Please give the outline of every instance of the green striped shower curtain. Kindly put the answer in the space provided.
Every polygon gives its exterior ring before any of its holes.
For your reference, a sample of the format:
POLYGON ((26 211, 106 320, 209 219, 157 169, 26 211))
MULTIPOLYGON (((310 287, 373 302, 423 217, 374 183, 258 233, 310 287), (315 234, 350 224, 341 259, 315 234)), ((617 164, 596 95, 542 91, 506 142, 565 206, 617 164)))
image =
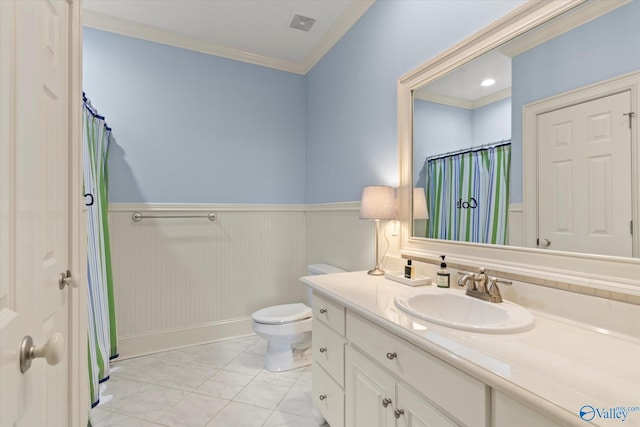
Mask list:
POLYGON ((97 114, 86 97, 84 97, 83 110, 83 125, 84 189, 87 204, 88 249, 88 270, 87 274, 89 291, 88 316, 88 344, 90 388, 92 407, 99 403, 99 384, 109 378, 109 360, 117 357, 117 349, 115 315, 108 223, 107 164, 108 147, 111 129, 107 126, 103 117, 97 114))
POLYGON ((481 243, 508 244, 508 216, 511 150, 509 142, 492 147, 458 153, 442 157, 427 159, 424 166, 426 179, 429 216, 427 227, 427 237, 450 240, 481 243))

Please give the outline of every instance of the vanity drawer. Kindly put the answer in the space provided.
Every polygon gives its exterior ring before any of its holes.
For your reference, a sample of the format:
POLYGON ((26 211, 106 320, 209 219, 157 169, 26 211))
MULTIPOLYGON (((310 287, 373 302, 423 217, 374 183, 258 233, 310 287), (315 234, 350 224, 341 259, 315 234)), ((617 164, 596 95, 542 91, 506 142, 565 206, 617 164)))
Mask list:
POLYGON ((346 332, 348 340, 381 365, 396 375, 399 379, 412 386, 455 418, 467 426, 486 426, 489 415, 489 395, 488 386, 424 351, 353 313, 347 311, 346 332))
POLYGON ((313 361, 319 363, 333 378, 340 386, 344 386, 344 354, 345 340, 343 336, 339 335, 326 325, 320 321, 314 320, 312 329, 313 351, 313 361))
POLYGON ((345 332, 345 308, 331 301, 324 297, 314 293, 313 296, 313 318, 323 321, 339 334, 344 336, 345 332))
POLYGON ((312 399, 314 407, 319 411, 331 427, 344 427, 344 393, 342 389, 319 364, 314 363, 312 369, 312 399))

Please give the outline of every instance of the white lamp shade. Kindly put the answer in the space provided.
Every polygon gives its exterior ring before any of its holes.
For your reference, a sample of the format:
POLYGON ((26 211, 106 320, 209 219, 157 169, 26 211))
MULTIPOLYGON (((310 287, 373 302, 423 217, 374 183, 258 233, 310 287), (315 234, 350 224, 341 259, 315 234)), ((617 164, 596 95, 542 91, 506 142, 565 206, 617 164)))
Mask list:
POLYGON ((429 219, 429 216, 426 203, 425 192, 423 188, 413 188, 413 220, 425 219, 429 219))
POLYGON ((359 218, 362 219, 369 219, 388 220, 396 218, 396 209, 394 197, 393 188, 386 186, 368 186, 363 189, 361 203, 359 218))

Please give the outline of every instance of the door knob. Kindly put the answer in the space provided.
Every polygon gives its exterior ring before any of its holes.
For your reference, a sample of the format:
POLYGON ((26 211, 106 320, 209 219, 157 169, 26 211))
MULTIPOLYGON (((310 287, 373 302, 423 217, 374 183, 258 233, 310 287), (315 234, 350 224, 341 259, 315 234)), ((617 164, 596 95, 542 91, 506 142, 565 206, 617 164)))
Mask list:
POLYGON ((72 279, 71 272, 67 269, 66 272, 61 273, 59 279, 59 288, 62 290, 65 286, 69 286, 75 288, 79 287, 78 286, 77 282, 72 279))
POLYGON ((549 247, 551 245, 551 241, 547 239, 539 239, 538 241, 538 245, 542 247, 549 247))
POLYGON ((34 346, 32 337, 28 335, 23 338, 20 347, 20 369, 22 373, 27 372, 31 366, 33 359, 38 358, 45 358, 45 359, 49 365, 56 365, 61 361, 64 355, 65 351, 64 336, 60 333, 54 333, 43 346, 40 347, 34 346))

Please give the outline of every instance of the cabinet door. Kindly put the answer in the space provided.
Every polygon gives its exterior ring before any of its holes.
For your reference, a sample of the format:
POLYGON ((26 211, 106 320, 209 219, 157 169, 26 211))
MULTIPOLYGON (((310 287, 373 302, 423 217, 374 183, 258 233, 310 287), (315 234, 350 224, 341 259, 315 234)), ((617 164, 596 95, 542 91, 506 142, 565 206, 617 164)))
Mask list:
POLYGON ((395 425, 394 409, 395 405, 395 380, 363 355, 347 345, 346 352, 345 404, 345 421, 346 426, 391 427, 395 425))
POLYGON ((324 418, 331 427, 344 427, 344 393, 342 389, 320 365, 314 363, 312 369, 312 396, 314 407, 324 418))
POLYGON ((395 409, 398 420, 397 427, 432 427, 457 426, 457 424, 450 420, 440 412, 431 404, 417 395, 417 394, 398 384, 396 391, 396 396, 397 400, 395 409))

